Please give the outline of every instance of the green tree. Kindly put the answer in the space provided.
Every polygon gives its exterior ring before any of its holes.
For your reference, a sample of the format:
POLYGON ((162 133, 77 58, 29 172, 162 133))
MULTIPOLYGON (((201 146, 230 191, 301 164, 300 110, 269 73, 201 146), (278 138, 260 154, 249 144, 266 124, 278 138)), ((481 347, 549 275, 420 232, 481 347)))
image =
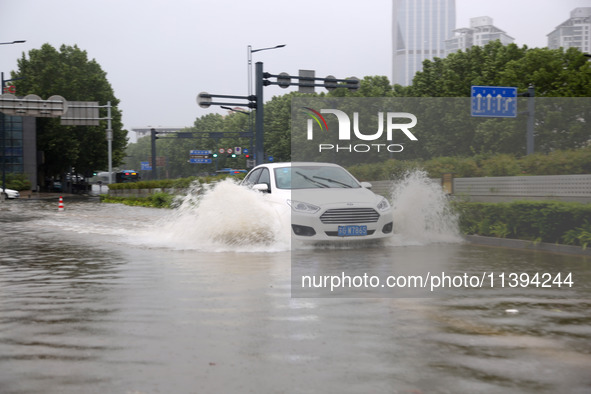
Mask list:
MULTIPOLYGON (((19 78, 15 84, 19 95, 35 94, 45 99, 53 95, 59 95, 70 101, 95 101, 104 106, 109 100, 112 106, 113 154, 113 162, 115 166, 121 163, 125 155, 125 150, 127 143, 126 130, 122 130, 121 113, 117 106, 120 102, 115 96, 112 88, 99 64, 94 59, 89 61, 87 53, 76 46, 61 45, 59 51, 47 43, 40 48, 29 51, 28 57, 24 54, 18 61, 18 70, 11 73, 13 79, 19 78)), ((95 170, 108 169, 108 162, 105 120, 101 126, 61 126, 59 118, 37 118, 37 149, 43 152, 44 159, 40 166, 42 176, 56 176, 69 172, 71 167, 78 173, 87 174, 95 170)), ((100 117, 106 117, 105 112, 100 117)))
POLYGON ((292 102, 292 98, 301 94, 294 92, 281 96, 274 96, 270 101, 265 104, 264 139, 265 144, 264 149, 267 155, 272 156, 278 160, 283 161, 290 161, 292 149, 291 132, 292 102))
POLYGON ((409 96, 448 97, 470 97, 470 86, 476 85, 497 86, 515 86, 522 92, 526 91, 530 84, 534 84, 537 97, 591 97, 591 65, 582 52, 575 48, 563 49, 534 48, 520 47, 514 44, 503 45, 498 41, 493 41, 483 47, 475 46, 465 51, 459 51, 444 58, 423 61, 423 70, 415 75, 412 86, 404 93, 409 96))
MULTIPOLYGON (((536 101, 535 132, 535 150, 547 153, 557 149, 570 149, 586 146, 589 138, 589 126, 585 119, 589 119, 591 112, 587 99, 591 94, 591 64, 581 52, 575 48, 563 49, 534 48, 530 49, 512 44, 504 46, 497 40, 483 47, 475 46, 470 49, 453 53, 446 57, 427 60, 423 63, 423 71, 417 73, 411 86, 398 91, 408 97, 451 97, 436 102, 420 118, 426 150, 424 159, 452 154, 464 156, 476 153, 505 153, 520 156, 525 154, 526 117, 522 114, 515 119, 471 119, 467 113, 469 102, 450 108, 460 96, 469 100, 471 85, 498 86, 516 86, 519 92, 525 92, 531 84, 535 87, 536 101), (435 121, 431 120, 436 113, 435 121)), ((519 97, 518 108, 527 108, 527 98, 519 97)))

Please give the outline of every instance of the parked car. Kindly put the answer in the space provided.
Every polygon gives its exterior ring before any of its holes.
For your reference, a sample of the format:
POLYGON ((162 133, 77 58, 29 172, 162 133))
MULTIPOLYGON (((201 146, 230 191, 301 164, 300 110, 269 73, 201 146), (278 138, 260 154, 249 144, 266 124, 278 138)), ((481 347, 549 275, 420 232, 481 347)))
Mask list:
POLYGON ((241 169, 224 168, 215 172, 215 175, 222 175, 226 174, 232 176, 238 175, 240 174, 247 173, 247 170, 241 169))
POLYGON ((10 189, 4 189, 0 188, 0 190, 2 193, 0 194, 2 197, 3 195, 5 199, 15 199, 20 197, 20 193, 18 191, 10 189))
POLYGON ((278 209, 291 214, 291 224, 292 236, 300 240, 323 241, 362 240, 382 239, 391 236, 393 232, 393 220, 392 209, 387 199, 372 192, 370 183, 365 182, 361 183, 342 167, 332 163, 296 162, 292 163, 266 163, 253 168, 242 181, 242 185, 267 193, 267 198, 278 209))

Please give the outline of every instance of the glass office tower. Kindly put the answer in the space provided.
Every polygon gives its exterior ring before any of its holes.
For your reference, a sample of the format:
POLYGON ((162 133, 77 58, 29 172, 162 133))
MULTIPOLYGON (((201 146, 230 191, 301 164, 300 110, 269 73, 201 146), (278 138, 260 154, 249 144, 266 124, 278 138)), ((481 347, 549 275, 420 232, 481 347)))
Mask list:
POLYGON ((432 59, 436 57, 445 57, 445 40, 452 37, 455 26, 455 0, 393 0, 393 83, 405 86, 410 85, 416 72, 422 70, 422 62, 426 59, 432 59))

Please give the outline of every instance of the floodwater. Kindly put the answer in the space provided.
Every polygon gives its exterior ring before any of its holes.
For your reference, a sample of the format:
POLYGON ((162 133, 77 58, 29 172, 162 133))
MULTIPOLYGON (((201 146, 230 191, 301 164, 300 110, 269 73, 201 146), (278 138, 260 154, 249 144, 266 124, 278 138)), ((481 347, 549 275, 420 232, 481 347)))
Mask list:
MULTIPOLYGON (((294 247, 271 214, 262 221, 252 208, 265 209, 253 195, 236 196, 230 184, 225 186, 228 200, 215 195, 210 200, 186 198, 175 211, 99 203, 96 199, 65 200, 65 211, 57 212, 58 201, 38 200, 9 201, 0 207, 0 393, 506 393, 591 393, 591 261, 584 257, 474 246, 462 242, 447 229, 400 230, 391 242, 369 247, 294 247), (365 265, 375 275, 427 261, 441 265, 441 271, 479 275, 484 272, 572 273, 572 286, 467 288, 462 287, 431 297, 409 298, 364 290, 359 294, 343 292, 308 299, 293 290, 292 265, 312 263, 323 268, 365 265), (240 210, 238 201, 247 201, 249 209, 240 210)), ((399 211, 399 223, 417 224, 402 212, 417 213, 408 207, 399 211)))

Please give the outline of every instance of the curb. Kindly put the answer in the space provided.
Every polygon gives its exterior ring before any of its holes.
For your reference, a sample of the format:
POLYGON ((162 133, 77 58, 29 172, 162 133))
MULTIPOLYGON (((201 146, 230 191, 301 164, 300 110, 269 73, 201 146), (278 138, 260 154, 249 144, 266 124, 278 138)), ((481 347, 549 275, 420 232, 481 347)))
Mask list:
POLYGON ((465 235, 464 238, 469 243, 478 245, 500 247, 516 249, 520 249, 538 251, 557 253, 584 256, 591 256, 591 248, 584 249, 579 246, 565 245, 546 243, 536 243, 532 241, 490 237, 475 235, 465 235))

